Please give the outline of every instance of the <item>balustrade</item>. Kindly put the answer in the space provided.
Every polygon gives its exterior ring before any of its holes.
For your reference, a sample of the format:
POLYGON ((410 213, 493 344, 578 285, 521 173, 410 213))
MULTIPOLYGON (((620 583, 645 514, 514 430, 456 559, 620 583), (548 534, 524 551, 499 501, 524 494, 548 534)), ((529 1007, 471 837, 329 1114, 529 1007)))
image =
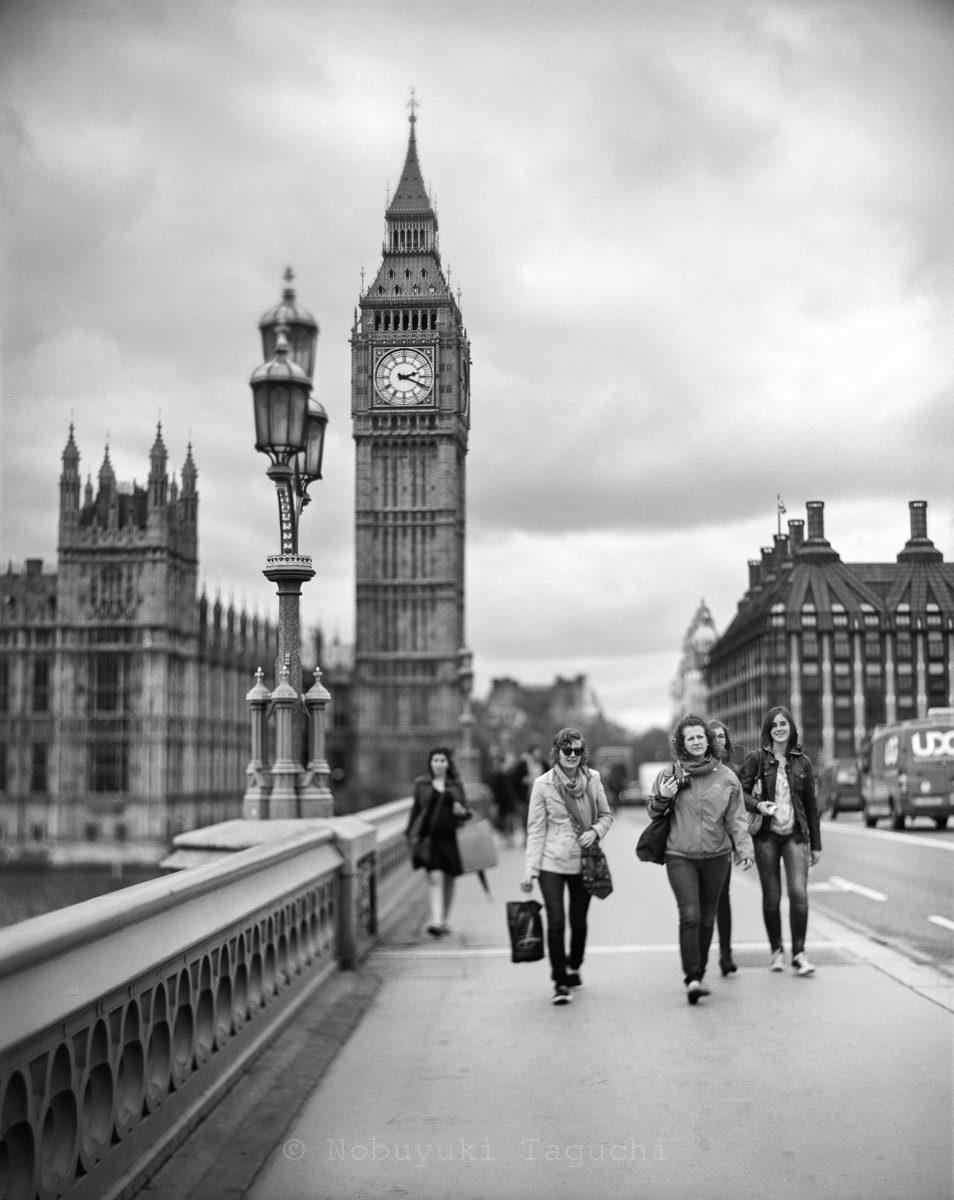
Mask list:
POLYGON ((348 818, 275 823, 273 840, 195 867, 0 930, 0 1190, 5 1200, 110 1200, 145 1180, 177 1146, 250 1061, 333 971, 356 962, 372 943, 379 927, 397 918, 421 886, 412 870, 403 833, 411 801, 404 800, 348 818))

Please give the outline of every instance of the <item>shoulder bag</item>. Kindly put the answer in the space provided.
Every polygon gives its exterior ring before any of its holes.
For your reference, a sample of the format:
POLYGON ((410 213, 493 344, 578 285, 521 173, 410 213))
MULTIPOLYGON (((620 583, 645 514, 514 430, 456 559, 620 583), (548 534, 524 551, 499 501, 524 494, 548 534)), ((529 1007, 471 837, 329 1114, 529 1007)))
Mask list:
MULTIPOLYGON (((613 885, 609 867, 598 837, 590 846, 581 847, 581 872, 584 889, 592 896, 602 900, 613 892, 613 885)), ((585 832, 581 810, 572 796, 564 796, 574 830, 578 838, 585 832)))
POLYGON ((674 808, 674 800, 661 812, 653 812, 649 823, 642 831, 636 845, 636 855, 641 861, 664 864, 669 832, 674 808))
MULTIPOLYGON (((763 821, 763 814, 758 811, 746 811, 749 835, 755 835, 761 829, 763 821)), ((762 753, 760 750, 758 773, 751 790, 751 794, 760 802, 762 796, 763 787, 762 778, 762 753)))

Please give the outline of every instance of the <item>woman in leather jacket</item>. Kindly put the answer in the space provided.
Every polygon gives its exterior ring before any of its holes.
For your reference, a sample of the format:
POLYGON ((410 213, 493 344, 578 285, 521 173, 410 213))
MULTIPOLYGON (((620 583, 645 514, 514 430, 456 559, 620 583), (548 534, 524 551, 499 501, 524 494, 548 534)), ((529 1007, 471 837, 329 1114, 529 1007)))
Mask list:
POLYGON ((761 827, 753 835, 755 857, 763 894, 763 917, 771 948, 770 970, 781 973, 785 966, 781 921, 781 867, 784 862, 789 904, 793 971, 802 976, 812 975, 815 969, 804 952, 808 915, 807 877, 809 868, 817 863, 821 852, 820 826, 812 767, 798 743, 798 731, 790 711, 778 705, 768 711, 763 722, 760 739, 761 749, 748 755, 739 773, 747 809, 762 816, 761 827))
POLYGON ((412 860, 414 868, 423 867, 427 870, 430 919, 426 932, 435 939, 451 933, 448 920, 454 896, 455 879, 462 873, 456 838, 457 827, 474 815, 469 806, 450 750, 443 746, 432 750, 428 757, 428 775, 416 778, 413 787, 413 803, 406 832, 409 839, 416 832, 429 837, 430 853, 427 861, 412 860))

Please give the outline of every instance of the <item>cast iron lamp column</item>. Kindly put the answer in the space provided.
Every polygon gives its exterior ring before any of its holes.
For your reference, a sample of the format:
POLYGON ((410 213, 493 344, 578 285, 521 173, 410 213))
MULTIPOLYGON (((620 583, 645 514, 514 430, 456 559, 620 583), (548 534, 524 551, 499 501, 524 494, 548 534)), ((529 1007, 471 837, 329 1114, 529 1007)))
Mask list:
POLYGON ((310 499, 306 492, 310 483, 320 479, 327 415, 323 407, 310 396, 312 383, 303 369, 290 359, 286 327, 278 327, 275 355, 251 375, 257 450, 268 455, 271 463, 265 472, 275 485, 278 499, 281 553, 267 556, 264 576, 276 584, 279 598, 277 677, 281 680, 271 700, 288 701, 288 691, 295 694, 289 720, 280 720, 277 730, 279 736, 268 815, 273 818, 299 817, 303 770, 301 766, 302 722, 300 636, 299 610, 301 586, 315 575, 310 556, 298 552, 298 528, 301 512, 310 499))

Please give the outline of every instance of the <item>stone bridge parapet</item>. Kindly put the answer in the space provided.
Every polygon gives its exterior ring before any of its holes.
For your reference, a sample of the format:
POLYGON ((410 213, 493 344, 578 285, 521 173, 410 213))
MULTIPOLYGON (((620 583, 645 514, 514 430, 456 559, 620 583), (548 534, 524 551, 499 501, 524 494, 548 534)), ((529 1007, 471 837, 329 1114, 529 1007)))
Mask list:
POLYGON ((115 1200, 132 1195, 181 1142, 295 1012, 333 972, 356 964, 373 944, 379 929, 399 918, 421 888, 411 868, 403 831, 411 801, 403 800, 351 817, 280 822, 230 822, 203 831, 205 846, 177 847, 198 865, 0 930, 0 1190, 5 1200, 115 1200), (238 827, 258 824, 262 838, 250 837, 238 827))

